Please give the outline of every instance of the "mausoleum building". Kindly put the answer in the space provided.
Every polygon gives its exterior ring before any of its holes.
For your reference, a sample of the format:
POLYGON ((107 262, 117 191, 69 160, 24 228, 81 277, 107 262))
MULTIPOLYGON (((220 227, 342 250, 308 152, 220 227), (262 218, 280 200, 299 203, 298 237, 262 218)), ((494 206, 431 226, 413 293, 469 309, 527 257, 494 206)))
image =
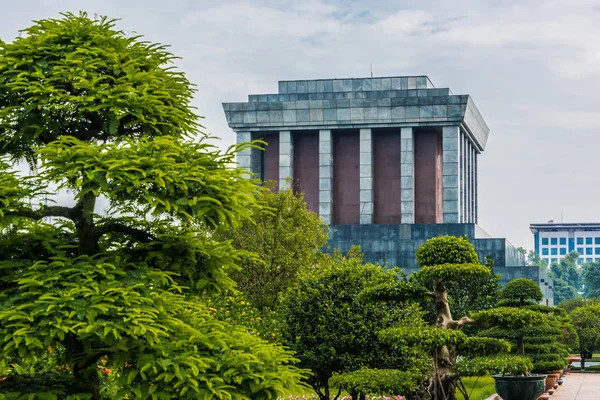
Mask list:
MULTIPOLYGON (((248 149, 238 156, 238 164, 263 180, 276 180, 280 190, 291 184, 294 191, 303 192, 307 205, 332 227, 330 246, 346 252, 353 245, 360 245, 367 261, 401 267, 410 272, 416 270, 415 250, 428 238, 442 234, 467 235, 474 244, 481 257, 492 256, 497 269, 524 267, 524 259, 508 241, 491 237, 478 227, 478 180, 477 171, 478 159, 485 149, 490 130, 470 95, 455 95, 447 88, 436 88, 426 76, 279 81, 277 94, 250 94, 246 102, 223 103, 228 124, 237 134, 238 143, 259 139, 266 143, 265 149, 248 149)), ((534 278, 551 295, 551 280, 534 268, 538 274, 534 278)), ((506 275, 520 275, 515 268, 506 275)))

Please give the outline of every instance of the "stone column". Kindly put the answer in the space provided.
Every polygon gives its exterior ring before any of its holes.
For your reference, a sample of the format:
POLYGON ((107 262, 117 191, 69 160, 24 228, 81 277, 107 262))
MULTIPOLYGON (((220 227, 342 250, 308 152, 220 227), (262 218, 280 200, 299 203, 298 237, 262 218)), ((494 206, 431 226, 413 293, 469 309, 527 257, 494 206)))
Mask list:
MULTIPOLYGON (((260 173, 260 170, 256 171, 256 163, 253 163, 253 157, 257 155, 255 149, 247 148, 237 154, 237 167, 245 169, 250 173, 245 177, 250 178, 252 173, 260 173)), ((252 138, 251 132, 237 132, 237 142, 238 144, 251 142, 252 138)))
POLYGON ((359 159, 360 184, 359 188, 360 192, 360 224, 373 224, 373 151, 372 130, 367 128, 368 129, 360 129, 360 142, 359 146, 360 150, 359 159))
POLYGON ((474 222, 477 223, 478 221, 478 154, 475 150, 474 155, 474 208, 474 222))
POLYGON ((293 143, 291 131, 280 131, 279 136, 279 191, 288 190, 291 186, 293 178, 293 143))
POLYGON ((474 203, 475 205, 474 173, 474 166, 475 150, 473 145, 471 143, 470 148, 470 204, 470 222, 473 223, 475 222, 475 208, 474 203))
POLYGON ((401 161, 401 224, 414 224, 414 151, 413 130, 410 126, 405 128, 401 128, 401 161))
POLYGON ((319 130, 319 214, 325 224, 332 224, 333 210, 333 147, 331 130, 319 130))
POLYGON ((460 220, 460 192, 459 188, 460 180, 459 153, 460 127, 456 126, 444 126, 442 136, 442 148, 443 152, 442 156, 443 166, 443 223, 458 223, 460 220))

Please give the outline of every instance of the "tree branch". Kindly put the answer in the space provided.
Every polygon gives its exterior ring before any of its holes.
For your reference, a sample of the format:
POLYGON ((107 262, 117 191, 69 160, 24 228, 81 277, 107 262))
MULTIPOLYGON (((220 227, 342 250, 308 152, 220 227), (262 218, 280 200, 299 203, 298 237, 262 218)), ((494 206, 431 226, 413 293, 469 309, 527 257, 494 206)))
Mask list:
POLYGON ((44 207, 37 210, 27 209, 18 210, 14 211, 9 211, 4 213, 5 216, 14 216, 28 218, 32 219, 37 221, 47 217, 60 217, 72 220, 75 218, 74 214, 75 210, 76 209, 62 206, 50 206, 48 207, 44 207))
POLYGON ((451 329, 459 329, 468 324, 476 324, 476 321, 470 318, 466 317, 462 317, 459 321, 453 320, 448 322, 448 328, 451 329))
POLYGON ((140 242, 147 243, 158 239, 153 235, 140 229, 134 228, 121 223, 113 222, 109 222, 102 225, 96 227, 94 233, 98 239, 105 234, 110 233, 121 233, 126 234, 130 236, 140 242))

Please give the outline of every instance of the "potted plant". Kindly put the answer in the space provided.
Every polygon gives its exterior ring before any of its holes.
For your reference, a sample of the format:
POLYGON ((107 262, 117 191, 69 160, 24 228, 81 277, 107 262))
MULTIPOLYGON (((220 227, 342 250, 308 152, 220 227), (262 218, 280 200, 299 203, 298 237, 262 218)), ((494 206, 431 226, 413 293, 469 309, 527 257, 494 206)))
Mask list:
MULTIPOLYGON (((489 325, 495 325, 479 334, 486 336, 504 338, 512 341, 514 350, 517 354, 528 356, 533 362, 532 370, 535 374, 525 377, 496 377, 497 392, 506 400, 508 399, 500 393, 507 386, 513 387, 515 382, 529 382, 530 387, 537 386, 543 391, 553 390, 559 376, 554 373, 563 369, 566 364, 565 357, 568 353, 566 346, 560 342, 572 341, 576 336, 573 328, 569 323, 564 310, 537 304, 543 297, 539 286, 531 280, 524 278, 520 278, 509 282, 501 292, 501 298, 498 309, 489 310, 489 317, 493 317, 499 310, 514 310, 514 316, 518 321, 517 312, 526 312, 538 316, 538 320, 535 324, 523 320, 509 327, 500 321, 489 321, 489 325)), ((486 319, 479 315, 479 320, 486 319)), ((519 383, 519 387, 526 385, 519 383)), ((521 393, 518 398, 523 398, 521 393)))

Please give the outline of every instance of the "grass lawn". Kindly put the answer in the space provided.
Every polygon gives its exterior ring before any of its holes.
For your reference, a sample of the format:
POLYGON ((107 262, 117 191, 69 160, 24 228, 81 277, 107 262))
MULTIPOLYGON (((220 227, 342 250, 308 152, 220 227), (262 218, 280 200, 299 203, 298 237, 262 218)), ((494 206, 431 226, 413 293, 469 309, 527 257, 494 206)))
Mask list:
MULTIPOLYGON (((485 376, 481 377, 466 377, 462 379, 469 395, 469 400, 483 400, 496 393, 495 388, 494 379, 490 376, 485 376)), ((292 395, 291 400, 307 400, 316 399, 316 394, 312 391, 309 390, 305 393, 296 393, 292 395)), ((457 390, 457 400, 465 400, 461 393, 457 390)), ((337 394, 337 390, 332 388, 331 391, 333 394, 337 394)), ((280 400, 290 400, 289 395, 280 400)), ((344 391, 342 395, 347 395, 344 391)))
MULTIPOLYGON (((494 379, 490 376, 484 376, 482 377, 468 377, 462 378, 462 380, 469 396, 470 400, 483 400, 492 395, 496 393, 494 379)), ((457 390, 457 400, 465 400, 461 393, 457 390)))

